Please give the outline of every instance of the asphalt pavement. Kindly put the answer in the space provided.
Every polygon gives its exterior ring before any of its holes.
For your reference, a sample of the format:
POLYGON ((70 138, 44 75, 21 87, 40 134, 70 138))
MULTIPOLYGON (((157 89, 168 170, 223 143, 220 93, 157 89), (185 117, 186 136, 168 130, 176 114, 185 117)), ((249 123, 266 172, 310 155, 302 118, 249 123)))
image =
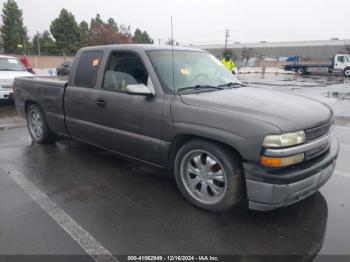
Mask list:
POLYGON ((127 255, 250 255, 238 261, 263 261, 271 258, 263 255, 298 255, 289 261, 309 261, 313 258, 317 261, 327 261, 325 255, 347 255, 338 258, 344 261, 350 258, 350 127, 350 99, 346 97, 350 90, 350 82, 341 77, 309 77, 262 75, 249 74, 239 77, 245 82, 257 88, 275 89, 280 92, 290 92, 320 100, 330 105, 334 110, 337 118, 335 131, 341 145, 336 171, 327 184, 316 194, 294 205, 269 212, 252 212, 243 205, 226 212, 217 214, 205 212, 194 207, 181 196, 173 179, 140 164, 119 158, 111 153, 68 139, 61 138, 54 145, 40 145, 32 143, 23 120, 19 118, 12 104, 0 104, 0 260, 7 255, 27 255, 23 258, 38 261, 38 254, 43 260, 58 261, 76 260, 87 261, 127 261, 127 255), (92 256, 96 250, 104 255, 102 259, 92 256))

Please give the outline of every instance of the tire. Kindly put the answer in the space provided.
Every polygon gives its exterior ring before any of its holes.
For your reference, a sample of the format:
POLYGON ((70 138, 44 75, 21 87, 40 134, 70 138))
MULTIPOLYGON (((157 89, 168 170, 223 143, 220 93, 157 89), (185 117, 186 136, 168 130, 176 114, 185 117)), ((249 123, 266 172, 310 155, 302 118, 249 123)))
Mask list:
POLYGON ((187 200, 199 208, 214 212, 226 210, 238 204, 243 197, 244 186, 243 179, 243 169, 239 156, 224 146, 216 143, 203 140, 193 140, 183 145, 176 154, 174 166, 174 171, 176 182, 180 191, 187 200))
POLYGON ((343 71, 343 75, 346 77, 350 77, 350 67, 346 67, 343 71))
POLYGON ((302 75, 306 75, 307 73, 306 69, 304 68, 300 68, 302 67, 299 68, 296 70, 297 74, 302 75))
POLYGON ((30 105, 27 111, 27 124, 29 132, 31 137, 34 142, 44 144, 48 144, 54 142, 56 137, 54 133, 50 130, 49 126, 48 126, 43 113, 39 106, 34 104, 30 105))

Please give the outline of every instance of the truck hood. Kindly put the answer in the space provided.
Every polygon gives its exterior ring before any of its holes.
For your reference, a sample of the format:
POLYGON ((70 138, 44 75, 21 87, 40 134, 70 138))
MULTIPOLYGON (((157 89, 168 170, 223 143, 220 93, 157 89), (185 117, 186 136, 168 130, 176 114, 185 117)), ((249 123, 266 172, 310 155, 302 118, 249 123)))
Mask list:
POLYGON ((332 117, 333 113, 329 107, 318 101, 295 95, 282 93, 280 92, 247 87, 224 90, 191 94, 185 94, 181 95, 182 102, 188 105, 211 109, 215 110, 219 110, 234 114, 239 114, 243 117, 247 117, 252 118, 269 123, 279 128, 283 132, 288 132, 307 129, 325 123, 332 117))

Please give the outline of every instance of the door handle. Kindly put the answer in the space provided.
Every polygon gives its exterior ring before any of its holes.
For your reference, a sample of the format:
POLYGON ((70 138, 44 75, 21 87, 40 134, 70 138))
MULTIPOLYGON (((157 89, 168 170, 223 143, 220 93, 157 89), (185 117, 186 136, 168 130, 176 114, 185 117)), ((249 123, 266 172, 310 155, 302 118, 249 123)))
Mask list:
POLYGON ((100 99, 99 98, 96 102, 97 105, 103 107, 105 106, 105 101, 100 99))

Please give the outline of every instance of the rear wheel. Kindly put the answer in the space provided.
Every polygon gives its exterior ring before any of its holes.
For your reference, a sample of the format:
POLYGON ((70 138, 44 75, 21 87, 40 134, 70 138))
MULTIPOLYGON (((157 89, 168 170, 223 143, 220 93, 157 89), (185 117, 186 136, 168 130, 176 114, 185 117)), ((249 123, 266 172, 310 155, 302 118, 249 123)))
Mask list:
POLYGON ((307 72, 305 68, 299 68, 298 67, 297 72, 299 75, 303 75, 307 74, 307 72))
POLYGON ((344 76, 346 77, 350 77, 350 67, 348 67, 344 69, 343 72, 344 76))
POLYGON ((30 105, 27 111, 27 123, 29 132, 33 140, 38 143, 52 143, 55 139, 55 135, 50 129, 47 124, 43 113, 41 109, 37 105, 33 104, 34 105, 30 105))
POLYGON ((176 156, 175 161, 175 176, 177 184, 184 197, 196 206, 209 211, 219 211, 227 209, 235 205, 242 199, 243 193, 243 171, 239 157, 229 149, 216 143, 203 140, 195 140, 187 143, 181 147, 176 156))

